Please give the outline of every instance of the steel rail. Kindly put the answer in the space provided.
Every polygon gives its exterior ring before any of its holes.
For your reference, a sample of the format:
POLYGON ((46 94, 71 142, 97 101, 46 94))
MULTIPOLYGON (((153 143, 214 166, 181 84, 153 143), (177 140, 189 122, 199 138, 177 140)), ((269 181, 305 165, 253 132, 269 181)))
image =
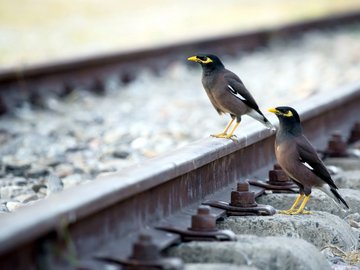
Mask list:
POLYGON ((8 69, 0 70, 0 113, 6 112, 11 107, 25 100, 35 97, 44 92, 64 93, 70 89, 80 87, 95 91, 103 91, 108 77, 117 75, 124 83, 133 80, 139 68, 149 68, 157 73, 175 61, 181 61, 194 52, 203 52, 210 51, 217 54, 239 54, 253 50, 261 46, 265 46, 275 38, 291 38, 303 32, 316 29, 332 28, 360 21, 360 11, 348 14, 335 15, 318 19, 293 23, 281 26, 265 28, 258 30, 217 37, 205 38, 197 40, 185 41, 181 43, 163 45, 158 47, 144 48, 105 54, 101 54, 89 57, 82 57, 66 60, 8 69))
MULTIPOLYGON (((163 247, 177 240, 176 236, 155 231, 152 227, 160 223, 185 224, 189 221, 185 217, 190 215, 198 205, 206 199, 223 198, 238 180, 256 176, 263 177, 274 161, 274 135, 255 123, 241 127, 241 136, 236 143, 230 140, 210 138, 195 142, 181 149, 154 159, 148 160, 119 172, 98 177, 95 181, 70 189, 12 213, 1 217, 0 244, 0 269, 35 269, 43 262, 66 269, 63 263, 71 257, 58 259, 56 255, 60 253, 71 254, 84 261, 99 253, 119 258, 129 253, 131 239, 141 230, 149 230, 163 247)), ((293 105, 299 111, 306 134, 317 147, 324 148, 326 141, 326 135, 335 130, 348 132, 353 124, 359 120, 360 106, 360 82, 347 87, 343 87, 330 92, 315 95, 308 99, 293 105)), ((274 116, 271 121, 276 122, 274 116)))

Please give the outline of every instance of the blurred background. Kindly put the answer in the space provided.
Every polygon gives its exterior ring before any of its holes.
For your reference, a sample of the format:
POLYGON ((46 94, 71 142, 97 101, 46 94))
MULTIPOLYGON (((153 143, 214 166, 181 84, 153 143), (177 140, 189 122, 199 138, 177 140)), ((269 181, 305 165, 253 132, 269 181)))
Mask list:
POLYGON ((56 0, 0 0, 0 68, 29 64, 35 62, 44 62, 58 59, 76 57, 117 50, 127 50, 164 43, 175 43, 179 41, 219 35, 262 27, 275 25, 287 22, 319 17, 329 14, 360 10, 360 0, 225 0, 214 0, 200 1, 184 0, 180 1, 158 0, 147 1, 141 0, 76 0, 72 1, 56 0))

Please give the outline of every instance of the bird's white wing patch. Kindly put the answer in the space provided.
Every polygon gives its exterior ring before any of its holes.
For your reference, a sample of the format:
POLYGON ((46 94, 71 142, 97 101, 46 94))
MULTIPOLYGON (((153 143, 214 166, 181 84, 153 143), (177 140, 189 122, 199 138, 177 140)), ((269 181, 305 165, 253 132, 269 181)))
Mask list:
POLYGON ((315 170, 306 162, 301 161, 302 164, 312 171, 315 170))
POLYGON ((235 90, 233 88, 231 85, 227 85, 228 88, 232 94, 241 100, 244 101, 246 100, 242 95, 235 90))

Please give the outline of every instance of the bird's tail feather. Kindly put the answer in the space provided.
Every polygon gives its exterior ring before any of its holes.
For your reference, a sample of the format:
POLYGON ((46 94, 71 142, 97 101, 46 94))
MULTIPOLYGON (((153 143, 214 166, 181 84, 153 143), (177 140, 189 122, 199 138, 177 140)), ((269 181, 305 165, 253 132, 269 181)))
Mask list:
POLYGON ((275 128, 271 123, 262 113, 255 110, 252 110, 247 114, 251 117, 257 120, 267 127, 268 128, 272 130, 275 130, 275 128))
POLYGON ((264 125, 271 130, 275 131, 276 130, 274 126, 272 125, 270 121, 268 121, 268 119, 264 117, 264 122, 265 120, 264 125))
POLYGON ((349 208, 349 207, 345 200, 342 197, 338 192, 336 189, 332 188, 330 188, 331 191, 337 200, 340 205, 342 203, 348 210, 349 208))
POLYGON ((329 185, 325 185, 320 188, 319 189, 325 193, 333 199, 338 205, 343 206, 345 207, 343 208, 349 209, 349 207, 345 200, 342 197, 339 193, 338 190, 332 187, 327 186, 329 185))

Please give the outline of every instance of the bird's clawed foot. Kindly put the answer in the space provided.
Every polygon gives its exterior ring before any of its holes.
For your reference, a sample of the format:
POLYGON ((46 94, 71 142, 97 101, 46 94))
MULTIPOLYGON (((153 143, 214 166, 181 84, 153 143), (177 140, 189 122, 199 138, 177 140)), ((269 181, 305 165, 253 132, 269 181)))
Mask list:
POLYGON ((279 214, 288 215, 293 215, 291 214, 297 210, 295 209, 289 209, 287 210, 282 210, 278 211, 279 214))
POLYGON ((223 133, 218 133, 220 134, 213 134, 210 136, 217 138, 222 138, 231 139, 233 140, 237 138, 237 136, 235 135, 223 133))
POLYGON ((304 210, 302 210, 298 209, 298 210, 290 214, 293 215, 307 215, 312 214, 312 212, 304 210))
POLYGON ((213 134, 209 135, 212 137, 219 138, 226 138, 224 137, 228 135, 227 134, 223 132, 217 134, 213 134))
POLYGON ((304 210, 306 204, 310 197, 310 195, 308 195, 306 196, 303 194, 299 194, 299 195, 292 206, 289 210, 282 210, 278 211, 279 214, 290 215, 310 214, 312 213, 309 211, 304 210), (299 203, 303 198, 303 201, 300 206, 299 208, 296 208, 299 203), (305 198, 303 197, 305 196, 305 198))
POLYGON ((312 212, 304 210, 298 209, 290 209, 288 210, 282 210, 278 211, 279 214, 288 215, 299 215, 304 214, 302 215, 308 214, 312 214, 312 212))

